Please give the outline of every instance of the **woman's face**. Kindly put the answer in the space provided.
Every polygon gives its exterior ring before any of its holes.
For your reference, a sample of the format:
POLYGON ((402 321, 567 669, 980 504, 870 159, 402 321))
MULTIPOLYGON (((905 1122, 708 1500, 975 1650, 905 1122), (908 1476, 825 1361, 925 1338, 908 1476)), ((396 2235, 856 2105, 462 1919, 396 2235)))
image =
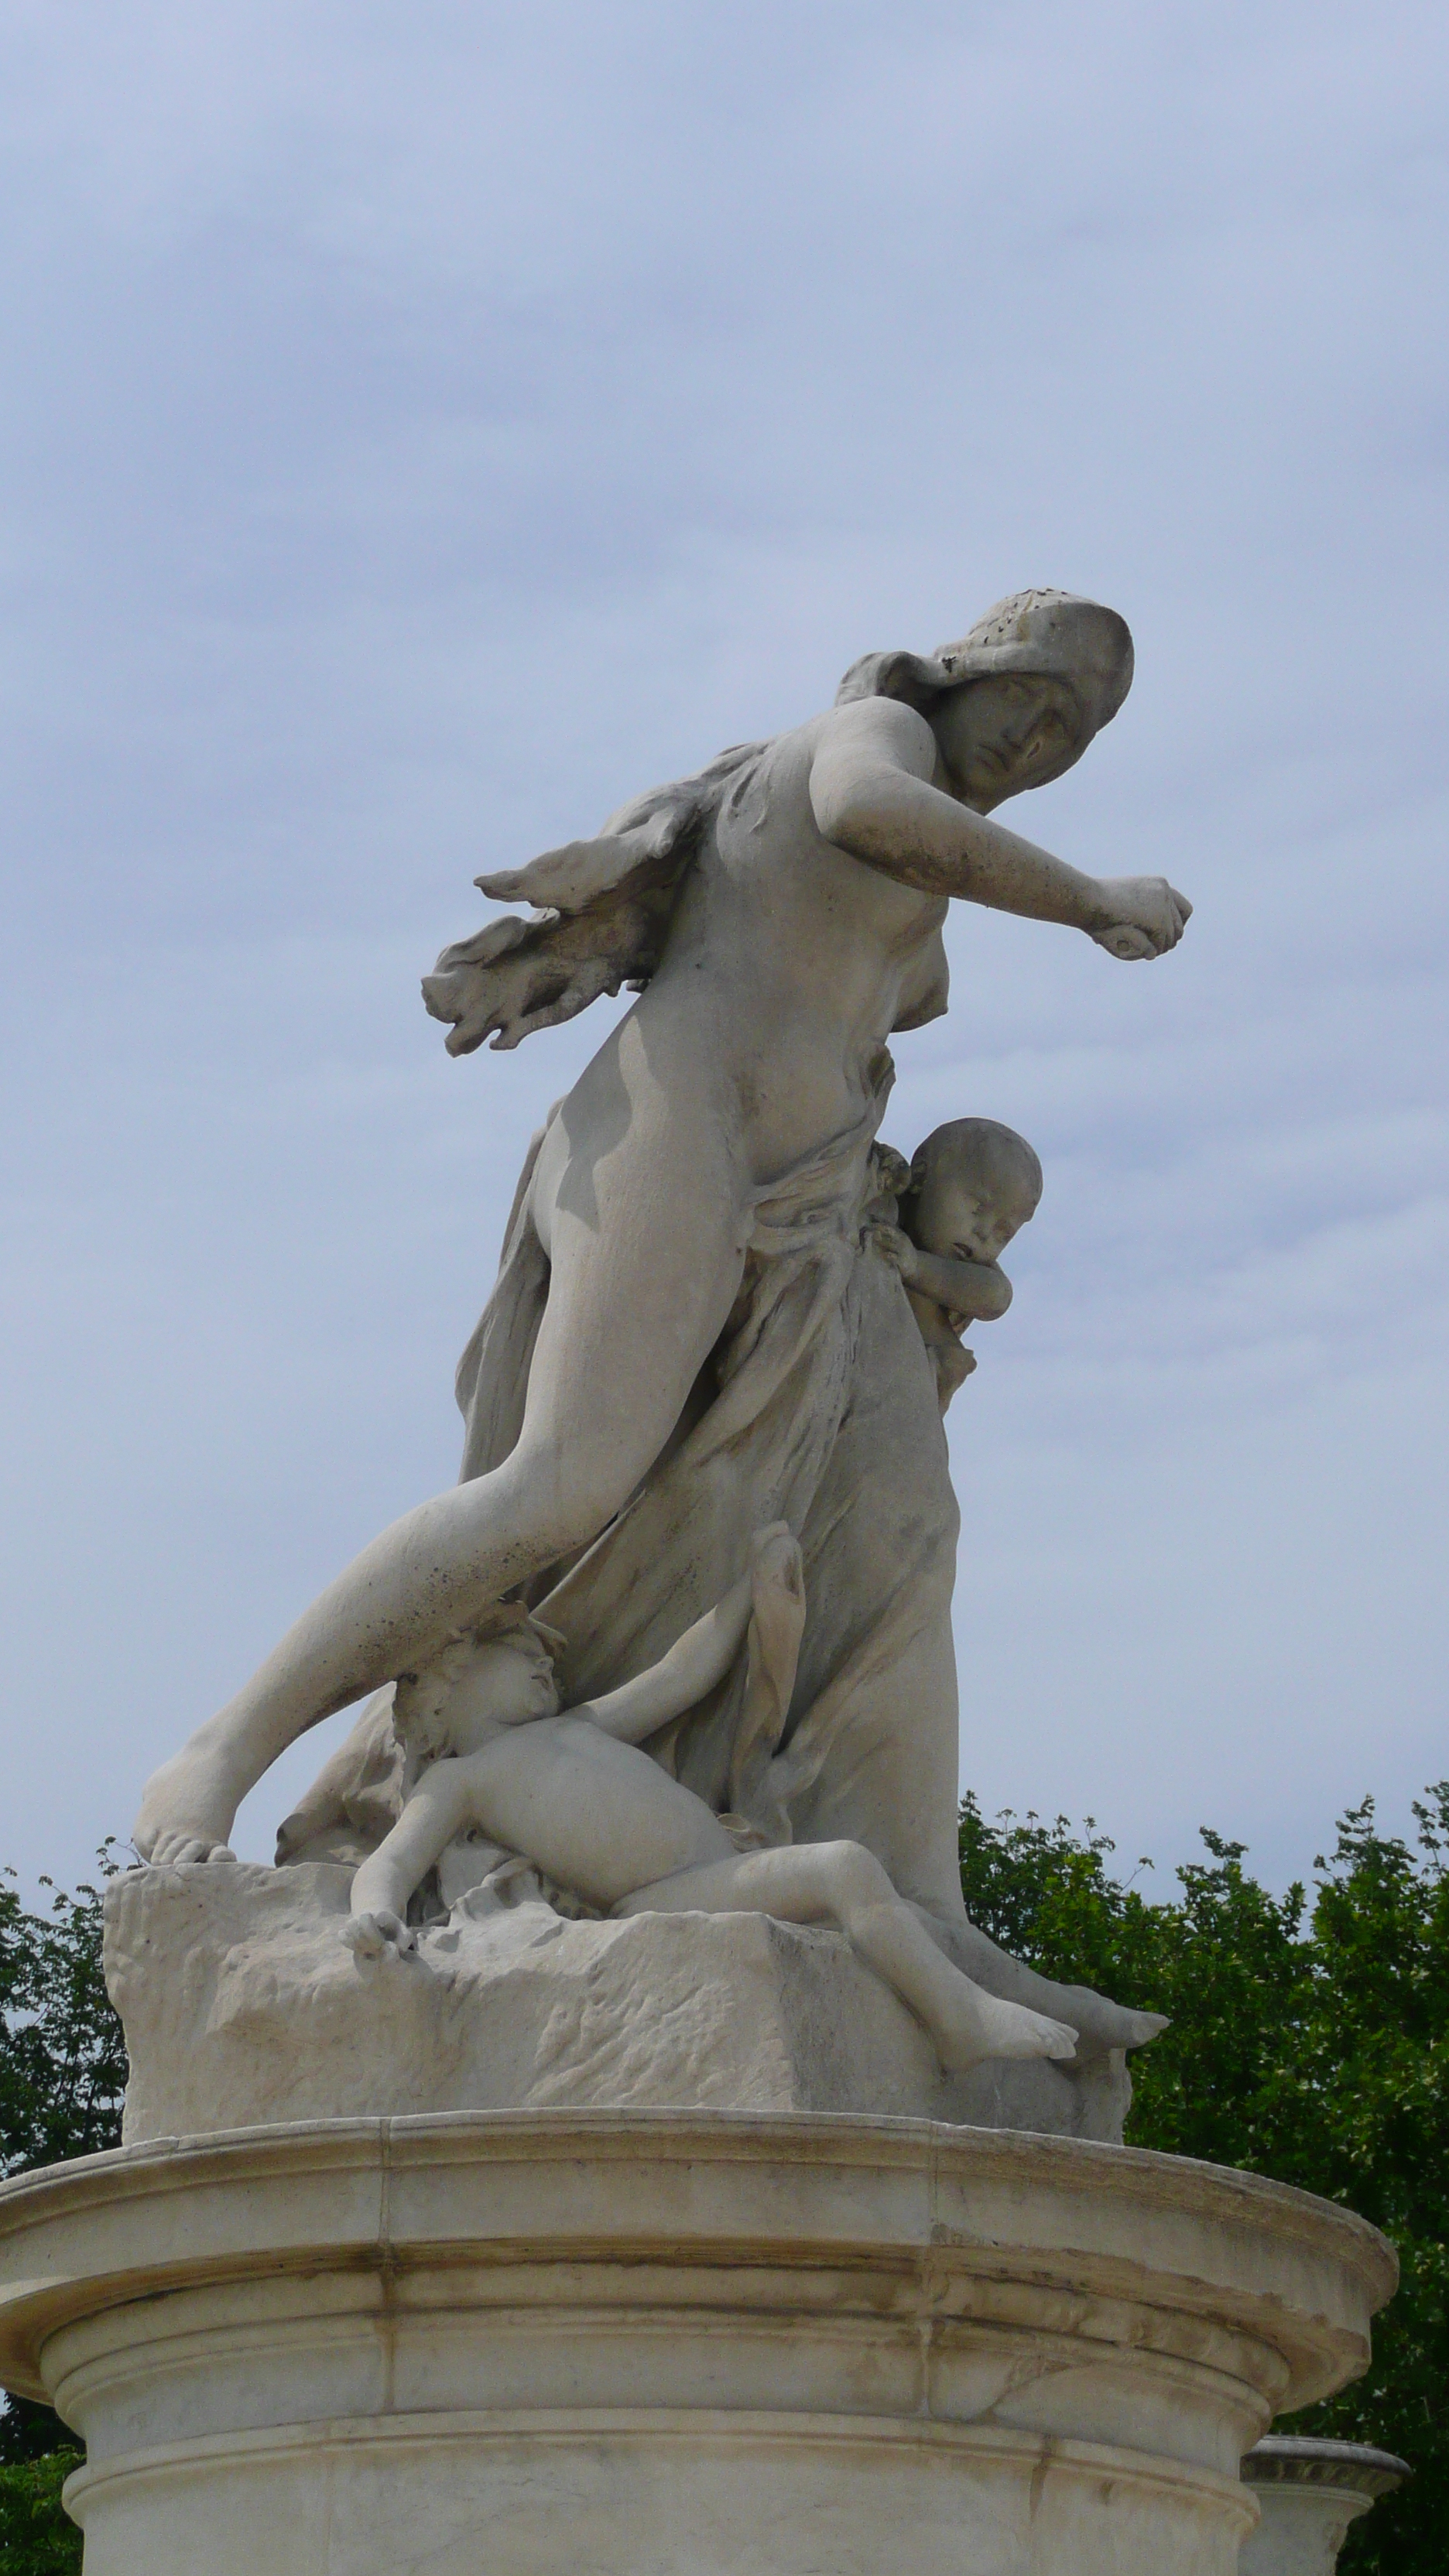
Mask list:
POLYGON ((929 719, 957 796, 982 813, 1010 795, 1048 782, 1070 766, 1083 748, 1083 720, 1079 702, 1064 682, 1014 675, 1000 675, 967 683, 944 694, 929 719))

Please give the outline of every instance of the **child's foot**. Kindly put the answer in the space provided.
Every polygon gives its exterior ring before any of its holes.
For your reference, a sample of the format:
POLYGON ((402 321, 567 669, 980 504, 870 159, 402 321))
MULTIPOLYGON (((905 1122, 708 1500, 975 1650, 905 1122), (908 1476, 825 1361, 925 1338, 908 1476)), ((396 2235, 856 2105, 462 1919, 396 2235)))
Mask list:
POLYGON ((228 1839, 238 1801, 236 1786, 218 1756, 192 1742, 159 1768, 148 1781, 132 1839, 141 1858, 156 1865, 235 1860, 228 1839))
POLYGON ((954 2029, 940 2034, 942 2060, 950 2071, 961 2071, 986 2060, 1070 2059, 1078 2053, 1078 2034, 1075 2028, 988 1994, 964 1978, 965 1993, 953 2017, 954 2029))

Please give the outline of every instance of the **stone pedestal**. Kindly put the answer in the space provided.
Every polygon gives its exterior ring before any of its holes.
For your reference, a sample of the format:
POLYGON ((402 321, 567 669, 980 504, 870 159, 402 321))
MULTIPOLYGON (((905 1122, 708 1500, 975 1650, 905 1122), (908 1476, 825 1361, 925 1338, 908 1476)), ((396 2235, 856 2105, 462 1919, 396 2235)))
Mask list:
POLYGON ((1242 2475, 1259 2505, 1260 2521, 1243 2546, 1240 2576, 1332 2576, 1349 2527, 1382 2495, 1392 2492, 1411 2474, 1405 2461, 1370 2446, 1306 2438, 1270 2436, 1259 2442, 1243 2459, 1242 2475))
POLYGON ((907 2120, 565 2110, 306 2123, 127 2148, 0 2187, 0 2381, 53 2399, 89 2447, 68 2496, 93 2576, 666 2576, 1156 2576, 1231 2576, 1254 2513, 1238 2461, 1275 2412, 1334 2389, 1366 2362, 1369 2320, 1395 2279, 1391 2250, 1348 2212, 1262 2180, 1112 2146, 907 2120))

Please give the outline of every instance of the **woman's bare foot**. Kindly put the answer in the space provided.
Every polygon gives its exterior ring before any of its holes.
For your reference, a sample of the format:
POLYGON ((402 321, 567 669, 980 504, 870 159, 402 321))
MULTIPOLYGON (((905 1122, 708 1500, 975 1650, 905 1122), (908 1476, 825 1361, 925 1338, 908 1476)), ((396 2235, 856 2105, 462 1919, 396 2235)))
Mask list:
POLYGON ((194 1739, 156 1771, 148 1781, 132 1839, 141 1858, 156 1865, 235 1860, 227 1839, 239 1800, 236 1782, 215 1753, 194 1739))
POLYGON ((989 1994, 962 1978, 963 1993, 952 2014, 954 2028, 937 2033, 943 2063, 952 2071, 962 2071, 985 2060, 1071 2059, 1078 2053, 1078 2034, 1075 2028, 989 1994))
POLYGON ((1168 2025, 1168 2016, 1128 2008, 1086 1986, 1062 1984, 1002 1952, 971 1921, 949 1922, 915 1904, 911 1909, 950 1959, 973 1983, 1034 2013, 1067 2022, 1078 2034, 1076 2056, 1083 2060, 1111 2050, 1140 2048, 1152 2042, 1168 2025))
POLYGON ((1136 2049, 1147 2045, 1169 2026, 1168 2015, 1134 2010, 1116 2003, 1088 1988, 1054 1986, 1052 1999, 1057 2008, 1070 2015, 1079 2035, 1078 2055, 1085 2057, 1100 2054, 1109 2049, 1136 2049))

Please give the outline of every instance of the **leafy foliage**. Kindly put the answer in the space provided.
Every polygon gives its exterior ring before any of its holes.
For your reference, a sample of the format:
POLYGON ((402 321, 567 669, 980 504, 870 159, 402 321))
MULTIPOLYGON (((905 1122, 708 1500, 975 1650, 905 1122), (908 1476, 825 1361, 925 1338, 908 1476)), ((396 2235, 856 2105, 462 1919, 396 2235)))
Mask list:
MULTIPOLYGON (((48 1912, 28 1912, 21 1904, 12 1871, 0 1876, 0 2176, 118 2145, 127 2060, 120 2025, 106 1993, 101 1963, 102 1890, 86 1883, 72 1894, 52 1889, 48 1912)), ((81 2566, 81 2535, 60 2507, 60 2485, 82 2457, 50 2407, 10 2398, 0 2413, 0 2561, 9 2576, 69 2576, 81 2566)), ((114 1873, 108 1844, 98 1856, 103 1877, 114 1873)))
POLYGON ((64 2480, 82 2459, 75 2449, 51 2449, 43 2456, 0 2469, 0 2565, 12 2576, 75 2576, 81 2565, 81 2534, 64 2513, 59 2498, 64 2480))
POLYGON ((1050 1974, 1089 1981, 1126 2001, 1171 2014, 1171 2028, 1135 2061, 1130 2143, 1268 2174, 1351 2206, 1391 2237, 1402 2261, 1402 2287, 1376 2327, 1373 2365, 1364 2380, 1278 2429, 1375 2443, 1403 2454, 1417 2472, 1412 2484, 1353 2528, 1341 2564, 1344 2576, 1441 2576, 1449 2491, 1449 1781, 1416 1803, 1417 1848, 1378 1832, 1371 1799, 1344 1817, 1314 1885, 1275 1898, 1244 1869, 1245 1847, 1203 1831, 1207 1858, 1179 1869, 1173 1898, 1147 1892, 1144 1861, 1124 1880, 1112 1868, 1113 1845, 1088 1818, 1085 1833, 1032 1816, 987 1822, 969 1798, 961 1810, 962 1875, 969 1911, 993 1938, 1050 1974))

